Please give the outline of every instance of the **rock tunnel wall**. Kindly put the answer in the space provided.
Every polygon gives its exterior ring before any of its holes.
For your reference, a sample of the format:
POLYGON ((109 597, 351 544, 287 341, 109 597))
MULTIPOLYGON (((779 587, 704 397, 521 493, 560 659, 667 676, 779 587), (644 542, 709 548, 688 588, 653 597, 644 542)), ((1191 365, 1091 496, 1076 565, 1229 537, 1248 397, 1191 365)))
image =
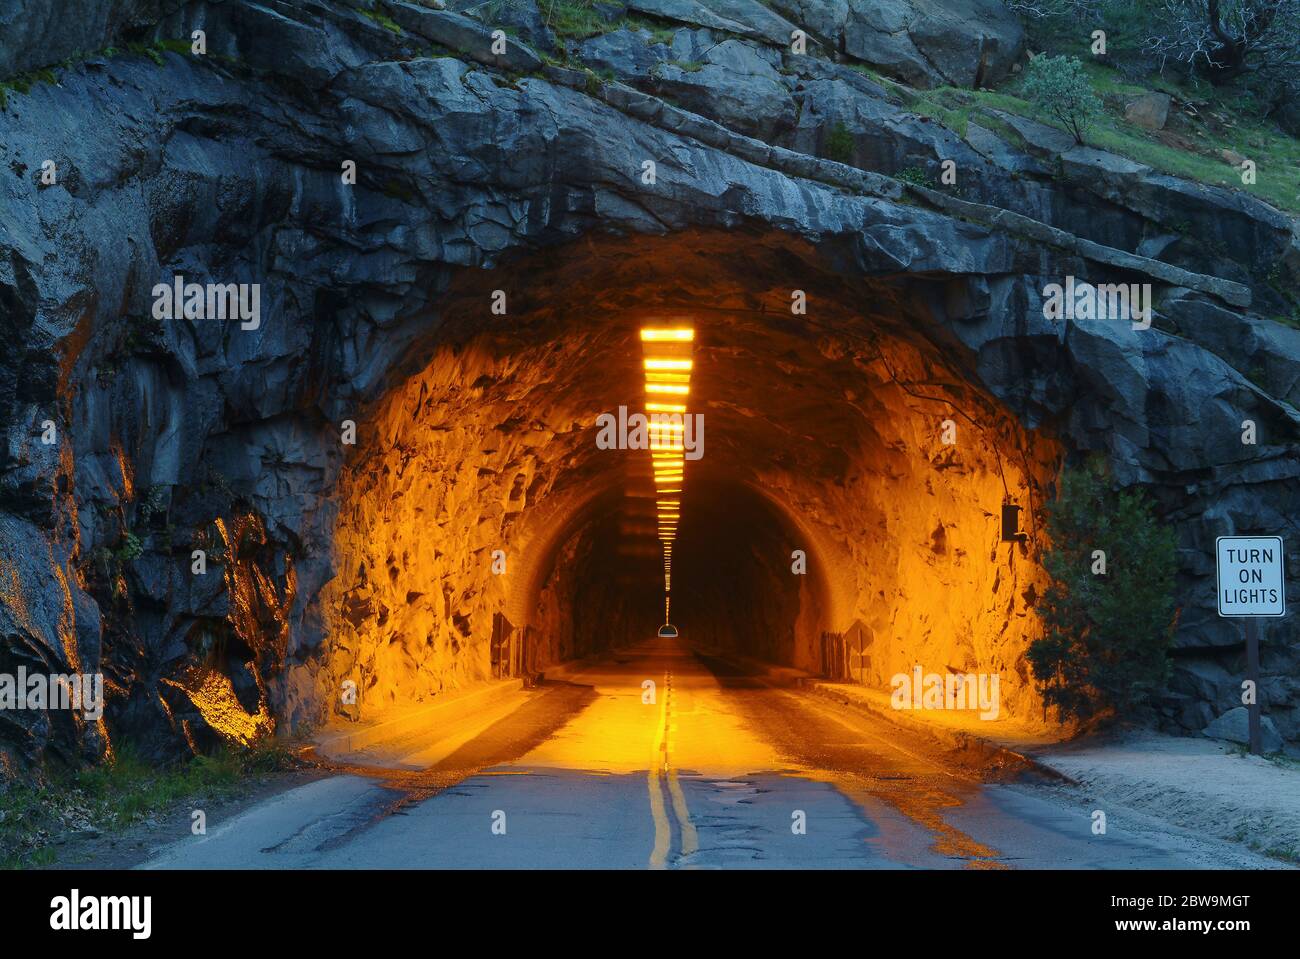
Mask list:
POLYGON ((933 284, 826 281, 811 318, 789 312, 790 283, 809 278, 815 253, 774 237, 715 233, 584 244, 521 260, 448 289, 442 335, 428 338, 432 361, 384 395, 357 425, 357 445, 338 477, 331 577, 317 600, 325 639, 290 676, 291 714, 318 718, 349 678, 363 691, 366 709, 414 701, 494 675, 492 641, 527 645, 511 662, 534 669, 647 637, 659 621, 656 549, 644 451, 598 449, 596 418, 621 406, 639 411, 637 330, 660 316, 693 323, 696 333, 693 408, 704 416, 706 442, 683 497, 675 621, 692 640, 712 648, 820 672, 826 667, 825 634, 853 630, 868 646, 855 678, 880 686, 919 662, 928 671, 996 672, 1004 676, 1006 708, 1029 717, 1038 713, 1022 654, 1040 629, 1031 607, 1046 583, 1030 550, 1001 542, 1000 507, 1011 500, 1033 514, 1050 487, 1061 454, 1052 440, 1031 435, 929 337, 940 332, 924 291, 933 284), (497 282, 528 291, 525 317, 484 315, 497 282))
MULTIPOLYGON (((208 31, 211 56, 91 56, 10 101, 0 123, 0 423, 0 669, 102 669, 111 694, 103 724, 47 713, 2 717, 0 748, 6 768, 103 756, 114 738, 134 738, 159 757, 328 715, 332 687, 348 672, 393 674, 398 698, 486 676, 496 613, 520 627, 533 615, 550 658, 579 655, 604 641, 589 624, 563 639, 581 604, 558 570, 599 562, 582 530, 616 508, 580 432, 619 397, 593 356, 636 364, 622 336, 650 309, 696 312, 718 334, 701 358, 701 383, 771 392, 746 405, 715 392, 700 488, 754 490, 772 505, 767 540, 809 549, 822 580, 772 595, 772 613, 796 624, 766 655, 801 663, 822 631, 868 626, 880 675, 946 633, 963 659, 1007 671, 1032 628, 1034 563, 990 535, 1003 481, 1031 517, 1049 491, 1055 456, 1103 455, 1120 484, 1148 486, 1180 538, 1178 659, 1160 721, 1192 732, 1235 701, 1242 633, 1214 615, 1211 550, 1216 534, 1291 530, 1300 507, 1300 334, 1272 322, 1276 275, 1294 287, 1300 251, 1283 217, 1252 198, 1117 166, 1096 150, 1042 163, 1053 146, 951 140, 833 57, 789 58, 759 29, 719 45, 701 23, 673 24, 673 43, 767 61, 784 95, 843 119, 855 139, 851 165, 827 160, 817 130, 751 130, 720 109, 746 97, 701 98, 681 76, 669 104, 640 55, 617 56, 619 83, 547 66, 513 40, 506 61, 485 62, 473 20, 395 2, 402 32, 389 31, 342 2, 309 4, 179 3, 117 19, 145 39, 208 31), (1154 327, 1044 318, 1041 291, 1064 277, 1154 284, 1154 327), (153 320, 153 285, 179 275, 196 282, 260 284, 262 321, 254 331, 217 319, 153 320), (881 175, 967 149, 1005 173, 972 178, 999 187, 963 200, 881 175), (786 444, 751 442, 754 409, 796 412, 834 398, 815 429, 773 428, 786 444), (937 407, 956 404, 980 423, 957 417, 957 452, 935 447, 937 407), (504 538, 510 581, 488 578, 482 551, 504 538), (957 587, 989 600, 966 614, 931 600, 957 587), (548 365, 585 371, 563 391, 530 375, 548 365), (1173 220, 1206 224, 1214 246, 1169 233, 1173 220), (400 584, 407 572, 455 580, 452 590, 400 584), (508 292, 509 321, 488 312, 492 290, 508 292), (853 423, 847 450, 817 441, 853 423), (790 315, 791 290, 809 293, 808 315, 790 315), (1258 445, 1239 442, 1244 418, 1261 425, 1258 445), (516 423, 508 409, 521 399, 542 412, 516 423), (209 551, 210 573, 191 572, 192 549, 209 551), (601 295, 559 304, 553 294, 581 288, 601 295), (356 447, 339 442, 345 420, 358 424, 356 447), (47 158, 62 172, 55 186, 39 179, 47 158), (340 182, 344 161, 357 162, 357 184, 340 182), (1012 626, 995 642, 983 615, 1012 626), (424 488, 432 475, 450 481, 445 494, 424 488), (642 182, 645 159, 658 162, 655 183, 642 182), (898 549, 872 538, 883 522, 898 549)), ((1265 710, 1288 739, 1300 732, 1299 649, 1287 622, 1265 627, 1265 710)), ((672 51, 646 31, 623 30, 657 55, 672 51)), ((781 572, 765 552, 749 568, 781 572)))

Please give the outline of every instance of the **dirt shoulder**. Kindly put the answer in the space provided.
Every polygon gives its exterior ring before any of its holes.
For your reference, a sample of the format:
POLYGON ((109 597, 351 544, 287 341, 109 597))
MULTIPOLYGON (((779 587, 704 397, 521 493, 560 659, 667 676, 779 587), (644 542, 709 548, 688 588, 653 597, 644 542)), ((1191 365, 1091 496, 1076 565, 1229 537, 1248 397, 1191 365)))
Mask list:
POLYGON ((1207 739, 1170 736, 1147 731, 1135 731, 1032 750, 1033 758, 1074 781, 1077 789, 1096 799, 1102 809, 1106 801, 1122 804, 1183 828, 1243 844, 1257 852, 1285 862, 1300 864, 1300 763, 1290 759, 1255 757, 1236 747, 1207 739))

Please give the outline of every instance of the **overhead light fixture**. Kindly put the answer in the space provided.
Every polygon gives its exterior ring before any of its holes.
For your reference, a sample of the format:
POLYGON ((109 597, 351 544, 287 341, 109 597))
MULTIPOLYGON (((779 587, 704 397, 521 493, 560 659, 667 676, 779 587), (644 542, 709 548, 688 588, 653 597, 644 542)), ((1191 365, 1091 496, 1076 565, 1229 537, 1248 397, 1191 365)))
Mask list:
POLYGON ((641 342, 693 342, 694 332, 693 328, 643 328, 640 332, 641 342))
POLYGON ((643 327, 639 332, 643 346, 643 363, 647 414, 661 414, 649 422, 649 433, 653 481, 656 488, 657 533, 661 544, 664 566, 665 626, 661 634, 666 636, 677 635, 676 630, 669 625, 672 551, 681 516, 681 495, 684 478, 686 425, 681 418, 687 415, 686 398, 689 394, 693 361, 691 354, 695 331, 690 326, 643 327), (674 414, 671 420, 661 415, 674 414))
POLYGON ((647 358, 643 360, 644 369, 650 371, 691 371, 693 362, 689 359, 663 358, 647 358))

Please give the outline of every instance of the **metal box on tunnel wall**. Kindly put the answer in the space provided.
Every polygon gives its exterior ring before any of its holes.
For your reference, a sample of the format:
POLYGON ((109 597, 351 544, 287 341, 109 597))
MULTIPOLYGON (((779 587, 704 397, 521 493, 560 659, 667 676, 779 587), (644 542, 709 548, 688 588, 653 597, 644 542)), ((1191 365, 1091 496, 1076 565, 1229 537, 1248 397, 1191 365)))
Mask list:
POLYGON ((1025 540, 1027 535, 1019 530, 1019 514, 1022 507, 1013 503, 1003 503, 1001 511, 1002 541, 1007 542, 1019 542, 1025 540))

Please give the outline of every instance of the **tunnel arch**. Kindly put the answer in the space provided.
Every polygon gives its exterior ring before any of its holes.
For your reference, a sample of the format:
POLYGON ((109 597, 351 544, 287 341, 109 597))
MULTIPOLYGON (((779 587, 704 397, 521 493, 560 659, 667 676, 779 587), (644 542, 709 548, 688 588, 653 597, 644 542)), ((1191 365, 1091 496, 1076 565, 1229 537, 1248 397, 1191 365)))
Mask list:
POLYGON ((730 489, 781 543, 781 562, 763 559, 773 578, 799 547, 810 560, 789 645, 731 649, 818 671, 817 636, 855 630, 872 644, 870 685, 919 663, 929 671, 981 670, 1000 674, 1007 708, 1027 716, 1039 708, 1022 654, 1041 629, 1033 607, 1046 582, 1033 542, 1001 542, 999 506, 1009 500, 1023 507, 1031 527, 1054 478, 1061 451, 1045 430, 1030 431, 979 385, 973 359, 953 334, 946 308, 962 278, 916 274, 862 276, 787 234, 693 231, 658 237, 589 237, 455 278, 424 335, 411 346, 359 418, 359 443, 339 475, 332 577, 317 597, 326 639, 290 681, 299 700, 326 703, 346 677, 358 682, 372 704, 416 701, 491 676, 488 640, 499 617, 545 648, 529 662, 542 667, 574 647, 552 635, 567 628, 554 596, 586 530, 604 534, 636 498, 647 465, 631 451, 599 451, 593 442, 598 414, 641 404, 637 331, 643 323, 682 317, 698 330, 692 401, 707 418, 705 456, 688 468, 681 547, 689 544, 692 497, 730 489), (506 554, 507 574, 491 573, 491 556, 498 548, 506 554), (792 291, 804 291, 809 309, 792 312, 792 291), (509 306, 503 316, 489 311, 499 289, 509 306), (957 443, 943 442, 945 424, 955 428, 957 443))

